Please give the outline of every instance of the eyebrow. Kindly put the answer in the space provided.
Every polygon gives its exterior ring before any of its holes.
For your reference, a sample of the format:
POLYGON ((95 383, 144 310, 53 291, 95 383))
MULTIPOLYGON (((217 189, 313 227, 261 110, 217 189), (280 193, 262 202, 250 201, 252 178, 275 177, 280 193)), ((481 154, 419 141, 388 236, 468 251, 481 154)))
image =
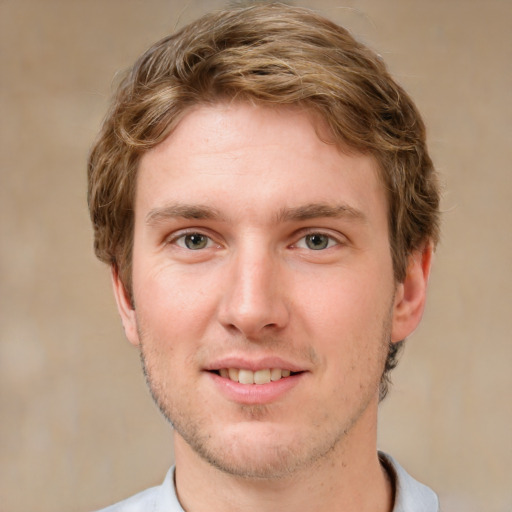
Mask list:
MULTIPOLYGON (((280 209, 275 218, 275 223, 295 221, 303 221, 318 218, 348 218, 364 222, 366 218, 363 212, 346 204, 311 203, 303 206, 284 208, 280 209)), ((180 218, 194 220, 226 220, 217 209, 204 205, 194 205, 178 203, 155 208, 149 211, 146 217, 146 224, 150 225, 154 225, 166 220, 176 218, 180 218)))
POLYGON ((159 222, 174 218, 193 219, 201 220, 210 219, 218 219, 222 218, 219 211, 214 208, 202 205, 173 204, 162 207, 155 208, 149 211, 146 217, 146 224, 151 225, 159 224, 159 222))
POLYGON ((288 221, 303 221, 312 219, 325 217, 330 218, 349 218, 355 220, 364 222, 366 221, 366 217, 363 212, 347 204, 336 204, 334 205, 326 203, 312 203, 303 206, 288 208, 284 208, 280 210, 277 216, 277 222, 288 221))

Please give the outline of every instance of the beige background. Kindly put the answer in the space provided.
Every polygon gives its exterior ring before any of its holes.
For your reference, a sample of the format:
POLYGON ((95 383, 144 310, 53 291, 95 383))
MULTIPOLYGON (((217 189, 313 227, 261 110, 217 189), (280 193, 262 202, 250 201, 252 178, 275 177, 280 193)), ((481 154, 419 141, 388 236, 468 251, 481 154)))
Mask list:
MULTIPOLYGON (((192 0, 4 0, 0 2, 1 67, 0 310, 0 506, 2 512, 86 511, 108 504, 160 481, 172 459, 171 432, 147 395, 136 352, 125 342, 110 292, 107 270, 93 258, 85 195, 85 157, 106 108, 112 78, 152 42, 206 10, 220 6, 224 2, 192 0)), ((413 94, 429 125, 431 151, 444 179, 444 237, 437 253, 428 306, 422 327, 409 341, 389 399, 382 405, 379 446, 395 455, 411 473, 438 490, 446 512, 512 512, 512 399, 512 261, 512 170, 512 2, 508 0, 346 0, 339 2, 325 0, 314 3, 323 13, 347 26, 384 56, 398 80, 413 94)))

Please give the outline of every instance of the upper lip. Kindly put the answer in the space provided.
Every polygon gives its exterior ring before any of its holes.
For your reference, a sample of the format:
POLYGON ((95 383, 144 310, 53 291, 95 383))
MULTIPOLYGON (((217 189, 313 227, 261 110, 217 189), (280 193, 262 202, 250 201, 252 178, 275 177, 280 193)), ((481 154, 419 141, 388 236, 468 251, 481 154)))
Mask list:
POLYGON ((212 362, 207 364, 204 368, 207 371, 216 371, 223 368, 233 368, 250 370, 254 372, 259 370, 276 368, 289 370, 292 372, 299 372, 306 371, 306 367, 276 356, 267 356, 259 358, 251 358, 234 356, 230 356, 217 359, 212 362))

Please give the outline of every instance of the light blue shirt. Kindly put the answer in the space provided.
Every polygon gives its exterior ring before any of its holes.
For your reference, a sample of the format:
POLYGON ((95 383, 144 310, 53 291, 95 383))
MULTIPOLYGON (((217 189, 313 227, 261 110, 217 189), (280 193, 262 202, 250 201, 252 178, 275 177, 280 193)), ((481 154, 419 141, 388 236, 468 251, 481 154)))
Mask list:
MULTIPOLYGON (((431 489, 415 480, 389 455, 379 452, 380 458, 394 480, 395 488, 395 500, 393 512, 439 512, 439 502, 437 496, 431 489)), ((174 482, 174 467, 172 467, 167 474, 162 484, 148 489, 114 505, 97 512, 184 512, 177 498, 174 482)))

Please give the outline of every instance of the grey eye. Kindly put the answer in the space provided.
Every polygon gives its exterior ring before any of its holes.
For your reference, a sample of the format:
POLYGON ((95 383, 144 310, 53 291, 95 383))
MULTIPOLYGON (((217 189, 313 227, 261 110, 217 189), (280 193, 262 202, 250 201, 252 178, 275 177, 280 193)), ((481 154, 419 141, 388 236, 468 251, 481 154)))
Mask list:
POLYGON ((185 247, 191 250, 198 250, 207 247, 209 241, 208 237, 199 233, 192 233, 184 236, 183 238, 185 247))
POLYGON ((317 233, 315 234, 306 235, 305 240, 306 245, 309 249, 314 250, 321 250, 326 248, 329 246, 330 238, 326 235, 317 233))

